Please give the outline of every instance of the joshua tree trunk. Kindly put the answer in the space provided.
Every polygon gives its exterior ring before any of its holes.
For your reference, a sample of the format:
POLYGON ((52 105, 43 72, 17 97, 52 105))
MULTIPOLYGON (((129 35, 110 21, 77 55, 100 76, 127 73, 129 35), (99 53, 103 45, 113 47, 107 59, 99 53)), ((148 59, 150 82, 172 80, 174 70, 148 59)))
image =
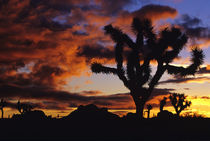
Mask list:
POLYGON ((144 105, 145 107, 146 100, 142 99, 144 98, 140 99, 136 94, 131 93, 131 95, 134 101, 136 108, 136 113, 137 117, 142 119, 143 117, 144 105))
POLYGON ((177 114, 176 114, 178 118, 180 115, 181 111, 176 111, 177 114))
POLYGON ((148 110, 148 113, 147 118, 150 118, 150 110, 148 110))
POLYGON ((3 120, 4 111, 3 113, 3 108, 1 108, 1 113, 2 113, 1 117, 3 120))
POLYGON ((140 100, 137 98, 139 97, 137 97, 131 93, 131 95, 134 101, 136 108, 136 113, 137 117, 141 117, 140 114, 141 116, 140 112, 141 114, 140 110, 141 112, 140 107, 140 100))
POLYGON ((141 101, 140 103, 139 110, 139 115, 140 113, 139 117, 142 118, 143 118, 143 114, 145 102, 141 101))

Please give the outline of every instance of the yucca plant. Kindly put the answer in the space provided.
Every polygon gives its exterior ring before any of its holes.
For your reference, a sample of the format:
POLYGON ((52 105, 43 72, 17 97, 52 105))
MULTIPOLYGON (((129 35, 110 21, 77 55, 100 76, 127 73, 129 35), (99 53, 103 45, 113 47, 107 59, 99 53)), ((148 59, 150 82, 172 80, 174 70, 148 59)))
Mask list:
POLYGON ((147 107, 147 118, 150 118, 150 110, 152 109, 152 105, 150 104, 149 104, 145 107, 147 107))
POLYGON ((161 31, 159 37, 154 33, 153 28, 151 21, 147 19, 141 20, 137 18, 134 18, 131 27, 136 36, 136 40, 135 42, 126 34, 122 32, 119 28, 108 25, 104 27, 105 33, 111 36, 112 40, 116 43, 115 48, 115 54, 116 68, 108 67, 96 62, 91 65, 91 69, 94 73, 98 73, 113 74, 118 76, 119 78, 130 91, 130 94, 133 99, 136 106, 136 113, 139 118, 143 118, 143 114, 144 106, 158 82, 164 73, 165 72, 174 75, 186 76, 195 74, 199 67, 203 62, 204 56, 202 50, 196 48, 192 49, 192 64, 187 67, 186 68, 172 65, 173 60, 178 57, 178 55, 183 48, 187 41, 187 36, 183 33, 177 27, 172 27, 171 29, 167 28, 161 31), (150 65, 152 60, 157 62, 157 68, 155 74, 151 77, 151 72, 150 65), (126 56, 124 48, 129 47, 129 53, 126 49, 126 56))

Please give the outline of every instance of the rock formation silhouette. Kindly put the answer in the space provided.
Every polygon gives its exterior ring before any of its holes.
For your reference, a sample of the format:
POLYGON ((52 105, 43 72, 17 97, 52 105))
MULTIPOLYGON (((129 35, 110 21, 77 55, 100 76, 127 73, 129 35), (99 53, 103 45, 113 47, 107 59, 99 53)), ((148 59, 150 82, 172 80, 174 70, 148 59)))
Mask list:
POLYGON ((187 101, 186 98, 187 97, 183 94, 174 93, 169 96, 170 101, 176 112, 177 116, 180 116, 180 113, 185 109, 188 107, 190 107, 191 103, 191 101, 187 101))
POLYGON ((108 25, 104 27, 105 33, 110 35, 112 39, 116 44, 115 49, 115 54, 116 68, 108 67, 96 62, 91 65, 91 69, 94 73, 98 73, 113 74, 118 76, 119 78, 130 91, 130 94, 133 99, 136 106, 136 113, 139 118, 143 118, 143 112, 146 101, 147 102, 159 80, 166 71, 172 75, 186 76, 195 74, 199 67, 203 62, 204 55, 201 49, 195 48, 192 49, 192 64, 185 68, 172 65, 173 60, 175 59, 183 48, 187 41, 188 37, 177 28, 175 27, 170 28, 166 28, 160 32, 160 35, 156 35, 153 29, 151 21, 146 19, 142 20, 134 17, 131 27, 136 36, 136 41, 134 42, 128 35, 124 33, 118 28, 108 25), (151 72, 150 65, 152 60, 155 60, 157 63, 157 68, 155 74, 151 77, 151 72), (125 55, 124 47, 128 47, 127 51, 125 55), (124 62, 127 63, 126 70, 124 67, 124 62), (126 54, 126 60, 124 59, 126 54))
POLYGON ((85 106, 81 105, 76 109, 76 110, 72 112, 67 116, 62 119, 77 120, 89 121, 98 120, 110 120, 119 119, 119 116, 116 115, 110 112, 109 113, 107 108, 99 108, 95 105, 94 104, 90 104, 85 106))

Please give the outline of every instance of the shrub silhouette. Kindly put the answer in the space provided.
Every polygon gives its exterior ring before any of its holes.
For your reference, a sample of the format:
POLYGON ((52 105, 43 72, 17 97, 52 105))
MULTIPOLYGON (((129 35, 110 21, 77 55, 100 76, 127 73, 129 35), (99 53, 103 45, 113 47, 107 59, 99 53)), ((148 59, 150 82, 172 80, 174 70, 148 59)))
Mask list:
POLYGON ((32 110, 34 111, 29 111, 19 114, 14 114, 12 117, 12 119, 19 120, 19 119, 28 120, 38 120, 47 119, 51 119, 51 118, 46 116, 44 112, 40 110, 32 110))
POLYGON ((162 76, 166 71, 172 75, 186 76, 195 74, 195 73, 199 67, 203 62, 204 56, 202 50, 196 48, 192 49, 192 64, 185 68, 172 65, 173 60, 177 57, 179 53, 183 48, 187 41, 187 36, 180 31, 180 29, 173 27, 170 29, 166 28, 160 32, 160 36, 158 36, 154 33, 152 25, 150 20, 141 20, 137 18, 134 18, 131 26, 133 31, 136 35, 136 41, 134 42, 128 35, 124 33, 118 28, 108 25, 104 27, 105 33, 110 35, 112 39, 116 44, 115 49, 115 54, 116 68, 108 67, 96 62, 91 65, 92 72, 97 73, 113 74, 118 76, 119 78, 130 91, 130 94, 133 99, 136 106, 136 114, 139 118, 143 118, 144 105, 151 95, 155 87, 162 76), (157 63, 157 68, 155 74, 151 76, 150 62, 154 59, 157 63), (128 51, 126 55, 126 62, 124 58, 125 54, 124 47, 128 47, 128 51), (128 63, 125 70, 124 66, 124 62, 128 63))
POLYGON ((3 109, 6 105, 7 104, 5 100, 3 99, 1 99, 0 104, 1 113, 2 113, 1 117, 3 120, 4 113, 3 109))
POLYGON ((205 118, 205 115, 197 113, 198 112, 184 112, 186 113, 182 114, 182 117, 187 118, 193 119, 191 118, 197 119, 201 119, 205 118))
POLYGON ((150 104, 148 104, 147 107, 147 118, 150 118, 150 110, 152 109, 152 105, 150 104))
POLYGON ((174 93, 170 95, 169 98, 173 107, 174 107, 176 112, 177 116, 179 116, 181 112, 182 111, 188 107, 190 107, 191 103, 191 101, 187 101, 186 98, 187 97, 183 94, 174 93))

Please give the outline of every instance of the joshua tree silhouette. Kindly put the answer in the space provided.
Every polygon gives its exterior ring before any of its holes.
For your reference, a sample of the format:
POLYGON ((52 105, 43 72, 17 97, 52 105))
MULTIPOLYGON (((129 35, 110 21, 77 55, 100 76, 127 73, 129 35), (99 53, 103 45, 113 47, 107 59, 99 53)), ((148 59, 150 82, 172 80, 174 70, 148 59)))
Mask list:
POLYGON ((6 101, 3 99, 1 99, 0 106, 1 111, 2 115, 1 117, 2 117, 3 120, 4 113, 3 109, 6 105, 6 101))
POLYGON ((22 104, 24 103, 20 103, 19 99, 17 103, 17 108, 20 113, 23 114, 32 110, 33 107, 29 104, 24 104, 26 103, 22 104))
POLYGON ((160 112, 164 111, 163 110, 164 105, 165 106, 167 98, 165 96, 160 102, 160 112))
POLYGON ((173 118, 173 113, 172 113, 167 110, 163 110, 163 108, 166 104, 167 97, 165 97, 161 100, 160 101, 160 111, 157 115, 158 118, 167 119, 173 118))
POLYGON ((174 93, 169 96, 172 106, 174 107, 177 114, 177 116, 179 116, 181 112, 182 111, 188 107, 190 107, 191 103, 191 101, 187 101, 186 98, 187 97, 183 94, 174 93))
POLYGON ((150 104, 148 104, 147 107, 147 118, 150 118, 150 110, 152 109, 152 105, 150 104))
POLYGON ((133 31, 136 35, 136 41, 134 42, 128 35, 124 33, 118 28, 108 25, 104 27, 105 33, 110 35, 112 39, 116 44, 115 49, 115 59, 117 64, 117 68, 107 67, 101 64, 96 62, 91 65, 91 68, 94 73, 102 73, 109 74, 111 73, 117 75, 119 79, 123 81, 124 85, 128 88, 136 106, 136 113, 139 118, 143 118, 143 112, 144 106, 149 97, 150 97, 153 90, 166 70, 170 74, 184 76, 189 75, 193 75, 197 71, 199 67, 203 62, 204 56, 202 50, 196 48, 192 49, 192 64, 185 68, 183 67, 175 66, 171 64, 173 60, 177 57, 179 53, 183 48, 187 41, 187 36, 180 31, 181 30, 173 26, 171 29, 167 28, 161 31, 158 39, 154 31, 150 20, 141 20, 137 18, 134 18, 131 26, 133 31), (155 73, 153 77, 149 74, 151 73, 150 64, 153 59, 157 62, 157 68, 155 73), (127 65, 125 70, 123 65, 125 56, 124 49, 126 45, 129 49, 129 53, 127 53, 127 57, 126 61, 127 65))

